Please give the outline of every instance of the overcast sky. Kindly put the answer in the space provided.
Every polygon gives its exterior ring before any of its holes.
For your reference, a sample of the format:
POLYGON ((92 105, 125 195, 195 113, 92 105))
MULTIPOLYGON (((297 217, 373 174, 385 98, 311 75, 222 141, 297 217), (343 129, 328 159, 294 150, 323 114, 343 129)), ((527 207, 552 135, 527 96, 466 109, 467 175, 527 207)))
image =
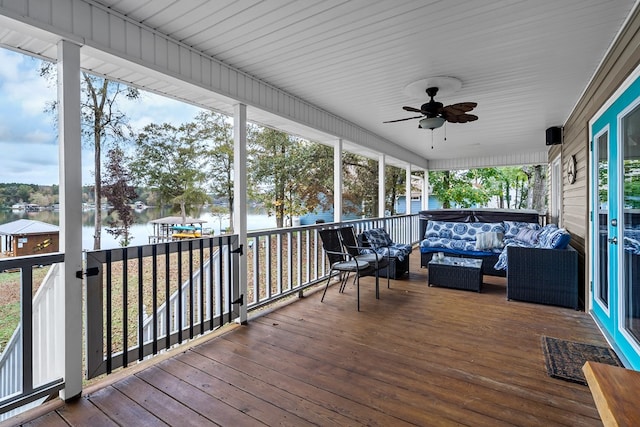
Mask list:
MULTIPOLYGON (((49 113, 44 113, 47 103, 56 99, 56 87, 49 87, 47 81, 38 75, 39 60, 0 47, 0 151, 2 158, 0 165, 0 184, 13 182, 44 185, 58 184, 59 180, 57 131, 54 125, 54 117, 49 113)), ((144 93, 140 100, 123 102, 120 109, 126 113, 134 130, 138 131, 151 122, 180 124, 191 121, 200 110, 196 107, 148 93, 144 93)), ((90 148, 83 148, 83 184, 93 184, 93 155, 90 148)))

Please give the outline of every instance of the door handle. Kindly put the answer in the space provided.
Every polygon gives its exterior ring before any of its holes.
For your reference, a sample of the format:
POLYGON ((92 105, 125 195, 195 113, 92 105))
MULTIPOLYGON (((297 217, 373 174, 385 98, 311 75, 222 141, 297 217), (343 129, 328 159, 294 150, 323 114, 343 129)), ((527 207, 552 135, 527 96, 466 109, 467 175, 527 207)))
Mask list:
POLYGON ((614 244, 618 244, 618 242, 617 237, 612 237, 614 238, 608 238, 608 242, 614 244))

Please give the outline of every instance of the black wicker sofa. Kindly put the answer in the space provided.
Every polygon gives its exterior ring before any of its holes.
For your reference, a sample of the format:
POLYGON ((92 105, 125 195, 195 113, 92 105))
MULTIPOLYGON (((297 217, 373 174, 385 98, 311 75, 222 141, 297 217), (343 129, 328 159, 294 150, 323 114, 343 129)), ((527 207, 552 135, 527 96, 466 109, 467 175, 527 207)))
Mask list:
POLYGON ((507 284, 507 299, 572 308, 576 310, 580 308, 580 292, 578 278, 578 253, 573 247, 569 246, 565 249, 554 249, 511 246, 507 247, 508 255, 507 284))
MULTIPOLYGON (((497 223, 505 221, 513 221, 540 224, 544 221, 537 211, 529 210, 483 209, 439 209, 435 210, 420 211, 419 215, 420 221, 420 235, 424 237, 429 221, 455 222, 474 223, 497 223)), ((429 248, 425 247, 421 244, 420 250, 421 254, 421 267, 426 268, 434 253, 443 252, 449 256, 456 256, 466 258, 474 258, 482 260, 482 274, 505 277, 507 271, 494 268, 499 256, 499 252, 484 252, 472 251, 466 252, 454 251, 443 248, 429 248)))
MULTIPOLYGON (((578 252, 568 244, 569 233, 563 232, 566 245, 550 246, 541 246, 542 242, 543 230, 548 230, 546 237, 550 239, 554 228, 560 232, 554 224, 543 224, 543 220, 536 212, 484 209, 482 210, 442 210, 424 211, 420 213, 421 231, 425 235, 428 221, 493 223, 504 222, 534 223, 543 226, 538 228, 540 244, 536 246, 510 240, 500 254, 490 254, 479 257, 471 254, 449 253, 443 250, 448 256, 458 256, 482 259, 482 274, 507 277, 507 299, 580 309, 581 305, 581 292, 578 274, 578 252)), ((421 246, 421 267, 427 267, 431 257, 438 249, 426 248, 421 246)), ((551 239, 544 242, 551 243, 551 239)))

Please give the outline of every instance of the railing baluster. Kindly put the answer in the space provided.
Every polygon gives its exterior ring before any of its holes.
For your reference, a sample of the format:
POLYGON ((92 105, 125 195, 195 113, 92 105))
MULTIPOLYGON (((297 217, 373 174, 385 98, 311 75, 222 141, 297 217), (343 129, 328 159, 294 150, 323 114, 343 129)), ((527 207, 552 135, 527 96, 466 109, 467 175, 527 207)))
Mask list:
POLYGON ((144 320, 144 314, 143 287, 143 267, 142 246, 138 246, 137 256, 138 264, 138 360, 141 361, 144 359, 144 330, 143 326, 144 320))
POLYGON ((178 263, 177 267, 178 279, 178 318, 177 326, 178 330, 178 343, 182 343, 183 339, 183 323, 184 301, 181 283, 182 283, 182 241, 178 241, 178 249, 177 253, 178 263))
POLYGON ((232 303, 233 299, 232 288, 232 271, 231 267, 232 263, 232 256, 231 243, 228 237, 226 246, 230 249, 228 251, 227 276, 228 280, 227 281, 227 297, 226 295, 229 316, 228 320, 229 324, 233 319, 233 307, 232 303))
MULTIPOLYGON (((219 310, 220 324, 222 324, 224 306, 223 305, 223 285, 224 281, 223 278, 224 270, 223 266, 227 268, 229 267, 226 265, 221 252, 220 257, 220 266, 218 274, 218 285, 216 288, 218 292, 216 296, 218 302, 219 310)), ((218 240, 219 247, 222 248, 223 246, 223 242, 222 237, 219 237, 218 240)), ((225 245, 226 250, 229 251, 229 247, 225 245)))
POLYGON ((271 264, 271 233, 264 237, 266 242, 265 245, 265 262, 266 270, 265 274, 266 278, 266 287, 265 291, 266 299, 271 300, 272 271, 271 264))
MULTIPOLYGON (((287 235, 287 280, 287 290, 291 290, 293 287, 293 253, 294 255, 293 246, 293 237, 290 231, 287 235)), ((280 293, 283 291, 281 289, 280 293)))
POLYGON ((200 277, 199 281, 200 289, 200 297, 199 301, 200 303, 199 307, 200 315, 200 334, 204 334, 205 328, 204 299, 204 254, 204 250, 203 246, 202 241, 199 242, 200 272, 200 277))
POLYGON ((188 268, 189 274, 189 337, 191 340, 194 336, 194 325, 195 317, 194 308, 196 304, 194 291, 193 274, 193 241, 189 239, 188 244, 188 260, 189 264, 188 268))
POLYGON ((22 367, 23 373, 21 393, 30 394, 33 390, 33 343, 30 332, 33 330, 32 305, 33 267, 25 267, 20 270, 21 276, 21 324, 23 333, 22 336, 22 367), (25 333, 26 330, 30 333, 25 333))
POLYGON ((123 366, 126 367, 128 366, 128 299, 128 266, 127 251, 125 247, 122 250, 123 279, 122 303, 123 323, 123 366))
POLYGON ((112 259, 112 252, 110 251, 106 253, 106 323, 107 331, 106 335, 107 365, 107 374, 112 373, 112 357, 113 349, 112 338, 113 330, 112 307, 112 259))
POLYGON ((276 235, 276 267, 277 271, 276 288, 276 296, 282 295, 283 285, 283 260, 282 241, 283 241, 281 232, 276 235))
POLYGON ((171 347, 171 343, 170 336, 171 338, 172 317, 171 313, 173 312, 175 317, 175 310, 172 311, 172 305, 170 299, 171 292, 170 291, 170 260, 171 254, 170 249, 170 245, 168 242, 164 244, 165 254, 165 299, 166 315, 165 334, 166 332, 165 341, 165 347, 167 350, 171 347))
POLYGON ((158 277, 157 274, 157 246, 154 245, 152 248, 152 317, 153 327, 152 325, 153 334, 152 338, 153 354, 157 354, 158 350, 157 342, 158 340, 158 304, 157 293, 158 289, 157 282, 158 277))

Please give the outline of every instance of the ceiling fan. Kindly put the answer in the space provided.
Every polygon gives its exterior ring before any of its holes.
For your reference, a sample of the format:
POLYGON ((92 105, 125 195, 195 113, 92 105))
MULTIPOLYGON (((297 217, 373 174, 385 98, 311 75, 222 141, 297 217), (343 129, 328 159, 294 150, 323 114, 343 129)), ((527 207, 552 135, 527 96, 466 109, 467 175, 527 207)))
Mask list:
POLYGON ((432 130, 441 126, 446 122, 455 123, 465 123, 477 120, 478 116, 471 114, 466 114, 478 105, 474 102, 463 102, 445 106, 441 103, 433 100, 438 91, 438 87, 428 87, 426 90, 427 95, 431 98, 430 101, 424 104, 419 108, 405 106, 402 108, 406 111, 421 113, 421 116, 417 116, 382 122, 385 123, 390 123, 416 119, 421 119, 418 127, 432 130))

